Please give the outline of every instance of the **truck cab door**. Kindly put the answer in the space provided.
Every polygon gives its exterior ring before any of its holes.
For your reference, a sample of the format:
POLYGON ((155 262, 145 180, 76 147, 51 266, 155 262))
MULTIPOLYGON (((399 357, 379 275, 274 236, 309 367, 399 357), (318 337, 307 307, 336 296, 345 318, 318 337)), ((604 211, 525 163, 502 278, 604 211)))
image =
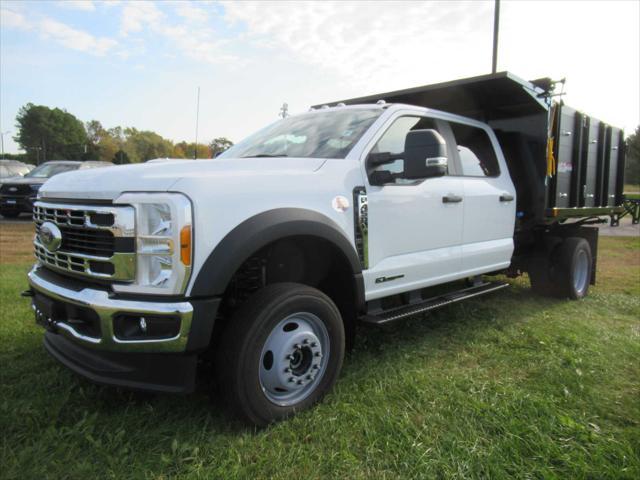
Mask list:
POLYGON ((462 270, 466 277, 503 269, 509 266, 514 248, 513 240, 516 211, 516 192, 497 141, 490 130, 469 124, 450 122, 456 142, 459 163, 458 168, 464 192, 462 248, 461 253, 462 270))
MULTIPOLYGON (((367 190, 368 213, 367 260, 363 274, 365 282, 366 299, 370 300, 447 281, 456 275, 460 269, 463 220, 463 192, 462 179, 447 172, 442 177, 404 179, 404 160, 400 158, 392 163, 367 170, 367 176, 370 181, 367 190), (387 176, 387 181, 382 184, 372 185, 372 179, 377 175, 387 176)), ((367 154, 380 154, 403 155, 407 133, 416 130, 433 129, 440 133, 446 144, 447 153, 455 147, 447 122, 412 114, 395 116, 367 154)))

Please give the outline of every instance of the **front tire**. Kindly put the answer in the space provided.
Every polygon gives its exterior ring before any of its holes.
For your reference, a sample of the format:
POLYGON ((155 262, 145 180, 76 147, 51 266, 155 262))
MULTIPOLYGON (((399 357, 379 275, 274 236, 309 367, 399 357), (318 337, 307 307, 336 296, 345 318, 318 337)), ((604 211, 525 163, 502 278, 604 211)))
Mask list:
POLYGON ((247 300, 231 318, 227 329, 223 332, 216 361, 216 369, 219 387, 225 396, 229 406, 241 417, 251 424, 262 426, 285 418, 310 407, 322 399, 335 383, 342 365, 345 347, 344 325, 339 311, 331 299, 317 289, 294 283, 280 283, 266 286, 247 300))

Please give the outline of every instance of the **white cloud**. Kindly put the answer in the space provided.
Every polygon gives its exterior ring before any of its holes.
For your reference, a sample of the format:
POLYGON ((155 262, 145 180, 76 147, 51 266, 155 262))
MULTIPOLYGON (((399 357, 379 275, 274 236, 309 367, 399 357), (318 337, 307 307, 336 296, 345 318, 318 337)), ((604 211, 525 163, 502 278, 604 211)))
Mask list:
POLYGON ((26 31, 36 30, 44 38, 51 39, 68 48, 88 53, 97 56, 101 56, 112 50, 117 45, 117 41, 113 39, 105 37, 97 37, 85 31, 73 28, 66 24, 47 17, 42 17, 33 19, 29 19, 24 15, 18 12, 3 8, 0 13, 2 28, 11 28, 26 31))
POLYGON ((96 37, 84 31, 75 29, 65 24, 52 19, 46 18, 39 22, 39 28, 42 34, 48 38, 52 38, 68 48, 89 53, 100 56, 104 55, 110 50, 117 45, 116 41, 112 39, 104 37, 96 37))
POLYGON ((30 30, 32 26, 24 15, 18 12, 4 8, 0 9, 0 23, 3 28, 13 28, 23 30, 30 30))
POLYGON ((190 22, 195 23, 201 24, 207 22, 209 19, 209 13, 204 9, 197 6, 193 2, 179 1, 175 3, 175 9, 177 14, 181 17, 190 22))
POLYGON ((371 79, 376 78, 376 84, 388 87, 399 87, 459 75, 471 74, 486 71, 485 65, 490 63, 492 14, 492 2, 295 2, 224 2, 226 20, 233 24, 239 22, 246 25, 249 37, 257 43, 294 56, 297 61, 334 70, 351 82, 363 86, 371 84, 371 79), (455 52, 464 52, 464 60, 459 54, 456 61, 455 52))
POLYGON ((224 47, 228 41, 215 38, 210 27, 202 24, 207 21, 209 15, 206 11, 187 2, 172 2, 179 16, 186 19, 188 23, 180 23, 175 17, 169 18, 152 2, 133 2, 126 4, 122 10, 121 25, 121 34, 127 36, 135 34, 148 32, 167 41, 171 47, 175 48, 183 54, 193 59, 211 64, 228 63, 240 63, 236 57, 225 52, 224 47))
POLYGON ((122 10, 121 25, 121 33, 124 35, 131 33, 142 31, 145 27, 149 27, 155 30, 159 29, 161 22, 164 20, 165 16, 156 6, 153 2, 143 1, 137 2, 127 2, 122 10))
POLYGON ((95 3, 91 0, 62 0, 57 2, 58 5, 62 7, 67 8, 85 11, 95 11, 95 3))

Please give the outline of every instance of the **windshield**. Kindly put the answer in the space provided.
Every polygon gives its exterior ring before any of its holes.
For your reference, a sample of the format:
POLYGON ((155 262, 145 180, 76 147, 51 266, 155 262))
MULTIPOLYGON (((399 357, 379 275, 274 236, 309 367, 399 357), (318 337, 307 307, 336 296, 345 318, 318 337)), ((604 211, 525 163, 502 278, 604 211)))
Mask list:
POLYGON ((291 157, 316 158, 345 158, 347 154, 364 133, 382 113, 381 109, 351 109, 311 112, 306 114, 285 118, 257 132, 224 152, 219 158, 274 157, 286 156, 291 157))
POLYGON ((76 170, 79 168, 80 164, 48 164, 46 163, 35 168, 30 172, 25 175, 25 177, 36 178, 49 178, 55 175, 66 172, 76 170))

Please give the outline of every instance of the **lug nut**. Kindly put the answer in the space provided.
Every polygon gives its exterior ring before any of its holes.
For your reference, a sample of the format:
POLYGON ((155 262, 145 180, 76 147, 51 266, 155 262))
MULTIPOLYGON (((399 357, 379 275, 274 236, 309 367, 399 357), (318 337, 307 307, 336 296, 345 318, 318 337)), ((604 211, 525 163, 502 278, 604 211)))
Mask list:
POLYGON ((322 353, 321 352, 317 352, 316 351, 315 356, 320 358, 322 357, 322 353))
POLYGON ((311 380, 312 378, 312 376, 311 375, 307 375, 306 378, 307 380, 311 380))
POLYGON ((284 369, 285 374, 286 373, 290 373, 291 371, 292 370, 288 367, 284 369))
POLYGON ((318 364, 314 364, 312 368, 315 370, 318 370, 320 368, 318 364))
POLYGON ((303 341, 303 345, 304 343, 305 345, 309 344, 309 340, 308 339, 304 339, 303 341))
POLYGON ((311 347, 316 347, 318 346, 317 342, 312 342, 311 345, 311 347))
POLYGON ((288 381, 290 382, 290 383, 295 381, 294 377, 289 377, 288 381))
POLYGON ((303 383, 303 380, 298 380, 297 384, 300 385, 304 384, 303 383))
POLYGON ((300 344, 295 344, 294 347, 297 351, 298 350, 301 348, 300 344))
POLYGON ((291 361, 294 359, 293 355, 288 355, 284 358, 291 361))

